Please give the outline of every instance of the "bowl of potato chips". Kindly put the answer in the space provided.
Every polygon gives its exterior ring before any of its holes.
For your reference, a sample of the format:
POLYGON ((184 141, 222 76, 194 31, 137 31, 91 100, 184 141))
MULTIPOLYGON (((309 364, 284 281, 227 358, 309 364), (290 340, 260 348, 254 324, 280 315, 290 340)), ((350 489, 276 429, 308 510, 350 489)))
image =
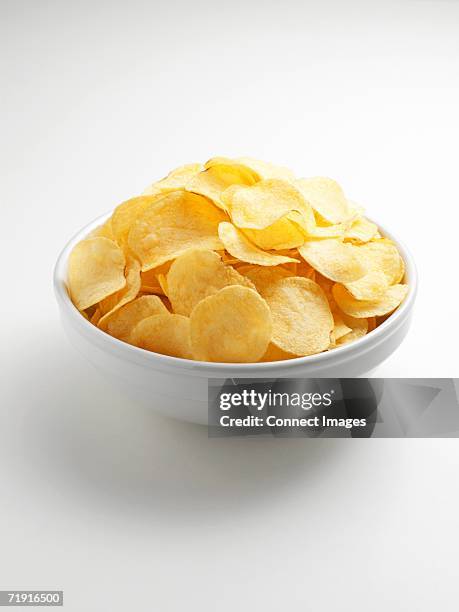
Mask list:
POLYGON ((361 376, 374 369, 397 348, 408 330, 416 289, 416 270, 410 254, 392 234, 365 216, 362 208, 348 199, 336 181, 326 177, 298 178, 288 169, 249 158, 232 159, 219 157, 202 164, 188 164, 177 169, 78 232, 61 253, 55 269, 55 289, 64 327, 72 342, 123 391, 167 415, 205 424, 207 417, 207 383, 209 378, 320 377, 334 378, 361 376))

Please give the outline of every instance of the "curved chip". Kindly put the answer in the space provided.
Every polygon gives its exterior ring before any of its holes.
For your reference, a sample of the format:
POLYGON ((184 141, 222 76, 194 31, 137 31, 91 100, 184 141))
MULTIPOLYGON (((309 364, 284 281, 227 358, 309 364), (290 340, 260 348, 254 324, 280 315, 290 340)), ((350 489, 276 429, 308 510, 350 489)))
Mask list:
POLYGON ((190 250, 176 259, 171 266, 167 276, 167 294, 175 313, 189 316, 195 305, 207 296, 215 293, 224 287, 232 285, 240 285, 254 288, 251 281, 230 266, 223 263, 220 256, 213 251, 205 250, 190 250))
POLYGON ((267 290, 270 286, 279 280, 294 275, 281 266, 269 267, 255 266, 251 266, 246 269, 241 269, 238 271, 249 279, 260 293, 267 290))
POLYGON ((258 361, 266 352, 271 336, 272 327, 270 311, 266 303, 256 291, 242 286, 234 285, 224 288, 199 302, 191 313, 190 321, 191 341, 194 357, 200 360, 218 362, 241 362, 245 363, 258 361))
POLYGON ((186 187, 188 191, 205 196, 214 202, 219 208, 226 209, 221 197, 222 193, 230 186, 235 185, 252 185, 257 182, 258 176, 248 168, 240 164, 235 163, 228 159, 224 158, 216 158, 213 164, 211 159, 206 165, 206 169, 198 174, 190 180, 186 187))
POLYGON ((131 343, 140 348, 157 353, 187 359, 193 359, 190 342, 190 323, 189 318, 181 315, 167 313, 169 314, 158 314, 150 316, 142 320, 137 324, 132 332, 130 337, 131 343))
POLYGON ((400 284, 390 286, 382 296, 374 300, 356 300, 348 290, 342 284, 335 284, 332 290, 334 299, 340 308, 344 313, 356 318, 367 318, 375 316, 382 316, 395 310, 406 297, 408 290, 408 286, 400 284))
POLYGON ((354 341, 366 335, 368 331, 368 323, 367 319, 363 318, 355 318, 345 314, 341 313, 343 321, 348 328, 349 332, 336 339, 336 345, 341 345, 349 343, 354 341))
POLYGON ((302 178, 295 181, 295 184, 307 201, 318 215, 325 221, 331 224, 336 224, 347 220, 353 214, 341 188, 337 182, 327 177, 314 177, 312 178, 302 178))
POLYGON ((270 253, 262 250, 257 247, 248 240, 241 231, 237 229, 234 225, 228 222, 223 222, 219 224, 218 231, 219 237, 225 248, 229 253, 240 260, 245 262, 263 266, 274 266, 285 263, 299 261, 290 257, 270 253))
POLYGON ((306 229, 315 227, 315 220, 313 210, 297 188, 291 183, 278 179, 266 179, 250 187, 234 186, 223 192, 222 199, 228 210, 233 222, 238 228, 262 230, 266 228, 293 211, 297 212, 296 222, 306 229))
POLYGON ((115 241, 115 239, 112 228, 112 218, 110 217, 106 222, 100 225, 93 230, 88 234, 86 238, 100 237, 104 237, 109 239, 115 241))
POLYGON ((357 242, 364 243, 368 242, 374 238, 378 231, 378 226, 364 217, 357 217, 351 224, 349 228, 344 231, 344 241, 351 240, 357 242))
POLYGON ((99 307, 101 312, 101 317, 98 323, 101 327, 103 324, 105 319, 113 312, 127 303, 135 299, 141 288, 140 265, 137 259, 130 257, 128 254, 126 263, 125 272, 126 284, 122 289, 106 298, 99 303, 99 307))
POLYGON ((383 239, 363 244, 357 247, 360 257, 365 263, 368 272, 362 277, 356 281, 343 283, 348 291, 358 300, 372 300, 382 296, 390 285, 398 283, 401 279, 400 277, 401 269, 401 258, 397 249, 392 242, 383 239))
POLYGON ((207 199, 201 196, 183 191, 167 194, 148 208, 137 220, 131 228, 128 237, 128 244, 133 253, 138 257, 141 263, 143 272, 147 271, 175 258, 191 248, 200 248, 216 250, 224 248, 218 236, 218 225, 227 217, 207 199))
POLYGON ((130 342, 130 335, 135 326, 142 320, 150 316, 158 314, 170 314, 159 297, 155 295, 145 295, 133 300, 111 314, 104 322, 104 331, 117 338, 126 342, 130 342))
POLYGON ((369 300, 376 299, 384 294, 387 290, 389 286, 389 283, 386 276, 382 270, 372 270, 356 281, 349 283, 344 283, 344 285, 354 298, 360 300, 369 300))
POLYGON ((334 327, 334 320, 326 296, 318 284, 303 277, 287 277, 279 280, 261 293, 270 307, 273 323, 272 343, 284 351, 300 356, 315 354, 326 350, 330 344, 330 334, 334 327))
POLYGON ((120 244, 125 244, 130 229, 132 225, 145 211, 151 204, 159 199, 163 194, 158 195, 140 196, 129 199, 116 207, 111 218, 111 227, 114 239, 120 244))
POLYGON ((336 282, 348 282, 357 280, 366 274, 367 270, 360 253, 354 245, 344 243, 338 239, 309 240, 298 249, 303 259, 322 275, 336 282))
POLYGON ((298 226, 294 223, 286 216, 281 218, 269 226, 261 230, 255 229, 244 229, 243 232, 255 245, 265 250, 278 250, 296 248, 302 245, 305 241, 305 236, 298 226))
POLYGON ((331 333, 331 343, 336 344, 339 339, 343 337, 352 332, 352 328, 347 325, 346 324, 343 318, 343 314, 336 308, 331 308, 334 321, 334 327, 331 333))
POLYGON ((93 237, 81 241, 73 249, 69 256, 68 269, 68 283, 70 295, 73 302, 79 310, 83 310, 95 304, 124 287, 127 282, 124 275, 125 257, 123 252, 114 241, 104 237, 93 237))
POLYGON ((260 362, 267 362, 280 361, 297 358, 298 356, 288 352, 284 351, 272 343, 270 343, 264 355, 260 360, 260 362))
POLYGON ((147 195, 163 193, 170 191, 184 189, 189 182, 195 175, 204 170, 204 166, 199 163, 194 163, 181 166, 173 170, 164 178, 151 184, 150 186, 145 189, 142 195, 147 195))

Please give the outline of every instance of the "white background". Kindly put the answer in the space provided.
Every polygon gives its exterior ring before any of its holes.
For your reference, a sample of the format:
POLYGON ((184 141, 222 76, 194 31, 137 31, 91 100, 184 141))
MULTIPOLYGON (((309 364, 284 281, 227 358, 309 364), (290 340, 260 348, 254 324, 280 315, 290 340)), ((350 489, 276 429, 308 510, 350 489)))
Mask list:
POLYGON ((456 377, 458 212, 459 2, 214 2, 31 2, 1 0, 2 131, 1 276, 2 343, 0 361, 0 589, 64 589, 67 610, 210 610, 385 610, 458 610, 458 483, 459 449, 456 440, 323 440, 208 440, 206 430, 165 420, 126 404, 70 346, 62 334, 52 291, 52 267, 59 251, 74 231, 178 165, 219 155, 250 155, 292 167, 299 175, 329 175, 341 182, 349 196, 399 236, 412 251, 419 269, 420 285, 413 326, 407 340, 377 372, 379 376, 456 377))

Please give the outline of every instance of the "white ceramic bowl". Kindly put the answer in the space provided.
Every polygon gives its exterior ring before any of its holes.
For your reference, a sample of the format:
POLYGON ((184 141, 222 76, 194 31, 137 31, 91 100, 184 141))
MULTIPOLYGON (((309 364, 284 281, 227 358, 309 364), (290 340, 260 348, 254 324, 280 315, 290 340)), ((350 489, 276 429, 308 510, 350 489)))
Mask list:
POLYGON ((200 424, 207 424, 207 382, 209 378, 346 378, 362 376, 371 372, 396 350, 408 331, 417 289, 417 276, 415 266, 410 254, 397 238, 381 227, 382 233, 397 243, 406 265, 406 279, 410 287, 408 295, 400 307, 383 323, 367 335, 356 341, 321 354, 284 361, 248 364, 231 364, 200 362, 171 357, 146 351, 113 338, 90 323, 81 315, 70 300, 66 285, 68 256, 75 244, 109 217, 108 213, 85 227, 70 240, 59 256, 54 273, 54 287, 64 329, 72 344, 116 386, 135 403, 146 404, 156 411, 168 416, 200 424))

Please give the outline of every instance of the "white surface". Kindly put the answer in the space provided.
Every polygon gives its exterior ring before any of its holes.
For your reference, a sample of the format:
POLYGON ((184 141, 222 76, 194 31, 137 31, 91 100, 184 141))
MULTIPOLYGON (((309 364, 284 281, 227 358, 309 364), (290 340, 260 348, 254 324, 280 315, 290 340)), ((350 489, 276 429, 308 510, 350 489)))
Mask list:
POLYGON ((2 400, 0 410, 0 588, 64 588, 67 610, 326 610, 457 610, 458 445, 456 441, 329 440, 313 444, 298 440, 207 440, 205 430, 170 422, 129 406, 68 345, 59 326, 50 279, 58 251, 74 231, 178 164, 219 155, 251 155, 287 165, 306 175, 327 174, 339 180, 350 195, 404 239, 415 256, 421 276, 414 325, 402 347, 377 371, 380 376, 457 376, 457 301, 454 296, 457 231, 458 58, 459 3, 455 2, 208 2, 2 2, 1 62, 2 72, 2 263, 2 400), (91 594, 93 604, 82 603, 91 594))

